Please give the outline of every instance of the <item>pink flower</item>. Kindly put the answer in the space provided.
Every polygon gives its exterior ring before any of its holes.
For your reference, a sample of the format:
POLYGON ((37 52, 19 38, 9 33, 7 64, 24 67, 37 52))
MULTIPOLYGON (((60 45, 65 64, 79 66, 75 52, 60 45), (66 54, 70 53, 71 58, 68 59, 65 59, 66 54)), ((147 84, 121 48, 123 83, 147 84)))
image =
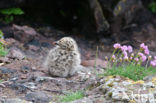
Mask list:
POLYGON ((127 51, 128 49, 129 48, 125 45, 121 47, 122 52, 123 51, 127 51))
POLYGON ((115 55, 112 55, 112 59, 115 59, 115 55))
POLYGON ((137 58, 133 59, 137 62, 140 60, 137 58))
POLYGON ((145 44, 143 42, 141 45, 140 43, 140 48, 144 49, 145 48, 145 44))
POLYGON ((146 61, 147 58, 144 54, 141 58, 142 62, 146 61))
POLYGON ((155 61, 151 61, 150 63, 154 68, 156 66, 156 62, 155 61))
POLYGON ((127 48, 129 53, 131 53, 133 50, 132 46, 129 45, 127 48))
POLYGON ((121 45, 118 43, 116 43, 116 45, 115 43, 113 47, 116 49, 121 48, 121 45))
POLYGON ((123 55, 126 56, 127 56, 127 52, 125 51, 123 51, 123 55))
POLYGON ((156 60, 156 56, 154 56, 155 61, 156 60))
POLYGON ((148 46, 146 46, 143 42, 140 46, 140 49, 141 47, 144 51, 144 54, 149 55, 149 51, 148 46))
POLYGON ((145 45, 143 49, 145 50, 148 49, 148 46, 145 45))
POLYGON ((144 50, 144 53, 147 55, 149 55, 149 51, 148 48, 144 50))
POLYGON ((138 54, 140 57, 142 61, 142 62, 146 61, 147 57, 142 53, 138 53, 138 54))
POLYGON ((138 53, 138 55, 142 57, 143 56, 145 55, 142 53, 138 53))

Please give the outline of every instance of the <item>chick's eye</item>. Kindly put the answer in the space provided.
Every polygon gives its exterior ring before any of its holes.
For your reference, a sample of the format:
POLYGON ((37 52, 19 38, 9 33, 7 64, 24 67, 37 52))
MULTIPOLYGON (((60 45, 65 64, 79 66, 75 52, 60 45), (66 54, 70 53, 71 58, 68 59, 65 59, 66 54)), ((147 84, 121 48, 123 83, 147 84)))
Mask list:
POLYGON ((60 41, 60 43, 63 43, 63 41, 60 41))

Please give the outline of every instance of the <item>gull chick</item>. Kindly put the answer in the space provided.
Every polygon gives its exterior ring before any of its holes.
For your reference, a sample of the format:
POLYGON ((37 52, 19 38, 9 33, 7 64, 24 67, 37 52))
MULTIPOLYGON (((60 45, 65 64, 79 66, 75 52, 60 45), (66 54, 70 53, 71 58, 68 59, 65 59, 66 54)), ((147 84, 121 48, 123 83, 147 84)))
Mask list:
POLYGON ((63 37, 63 38, 56 42, 55 43, 56 46, 52 49, 50 50, 48 55, 45 61, 45 65, 47 69, 48 67, 48 71, 51 76, 66 77, 74 75, 78 70, 81 62, 80 55, 79 50, 78 52, 78 47, 76 42, 73 38, 69 37, 63 37))

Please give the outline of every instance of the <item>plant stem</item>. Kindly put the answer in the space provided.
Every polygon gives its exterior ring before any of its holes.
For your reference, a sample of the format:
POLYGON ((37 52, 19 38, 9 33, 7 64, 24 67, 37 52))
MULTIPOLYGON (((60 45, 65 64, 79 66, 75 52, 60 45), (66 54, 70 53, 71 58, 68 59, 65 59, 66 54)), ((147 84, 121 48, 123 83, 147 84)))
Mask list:
POLYGON ((146 70, 149 63, 149 59, 148 59, 146 64, 145 66, 146 70))
POLYGON ((96 49, 96 54, 95 63, 94 67, 96 75, 97 75, 96 67, 98 55, 98 45, 96 49))
POLYGON ((117 49, 115 49, 112 54, 110 59, 108 63, 108 67, 110 70, 111 60, 112 62, 112 57, 115 53, 117 49))

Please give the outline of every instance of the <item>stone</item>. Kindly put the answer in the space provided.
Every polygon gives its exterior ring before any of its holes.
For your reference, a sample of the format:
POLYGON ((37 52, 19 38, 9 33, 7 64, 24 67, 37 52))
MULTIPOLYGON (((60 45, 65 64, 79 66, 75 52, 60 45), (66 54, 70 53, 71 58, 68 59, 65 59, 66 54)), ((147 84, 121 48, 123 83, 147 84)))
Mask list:
POLYGON ((115 88, 112 88, 112 93, 111 91, 112 95, 112 99, 117 100, 125 100, 129 101, 130 99, 128 95, 126 93, 126 89, 124 88, 119 87, 115 88))
POLYGON ((40 47, 40 41, 38 40, 32 40, 28 42, 27 45, 33 45, 39 47, 40 47))
POLYGON ((143 78, 143 80, 148 81, 152 80, 152 78, 156 77, 156 75, 149 75, 151 76, 147 76, 143 78))
POLYGON ((85 97, 83 99, 77 100, 70 102, 68 103, 94 103, 94 101, 89 98, 85 97))
MULTIPOLYGON (((10 63, 9 59, 5 56, 6 57, 0 57, 0 62, 3 63, 10 63)), ((1 64, 1 66, 2 66, 2 65, 1 64)))
POLYGON ((32 101, 34 103, 49 103, 51 98, 51 97, 43 92, 39 91, 35 92, 30 92, 26 94, 25 99, 28 101, 32 101))
POLYGON ((0 67, 1 74, 2 73, 12 74, 16 72, 17 71, 6 67, 0 67))
POLYGON ((17 90, 17 92, 22 93, 26 92, 28 88, 23 84, 21 83, 15 83, 17 82, 13 83, 10 85, 11 88, 17 90))
POLYGON ((40 48, 34 45, 28 45, 28 49, 36 52, 40 50, 40 48))
POLYGON ((96 0, 88 0, 90 5, 90 7, 93 11, 94 16, 96 24, 97 30, 97 32, 102 32, 108 30, 110 26, 103 13, 103 11, 101 7, 99 2, 96 0))
POLYGON ((3 103, 31 103, 33 102, 28 102, 28 101, 17 98, 1 98, 0 96, 0 102, 3 103))
POLYGON ((95 67, 95 63, 96 63, 96 67, 107 68, 107 64, 109 64, 107 62, 103 60, 98 58, 99 59, 91 60, 85 60, 81 62, 81 66, 82 65, 86 67, 92 66, 90 67, 95 67))
POLYGON ((156 84, 155 86, 152 82, 148 82, 143 85, 148 88, 152 88, 156 87, 156 84))
POLYGON ((50 47, 50 44, 47 42, 42 42, 41 45, 43 47, 50 47))
POLYGON ((24 43, 25 43, 34 39, 37 34, 37 33, 33 28, 26 26, 21 26, 14 24, 13 23, 14 37, 14 38, 24 43))
POLYGON ((93 95, 86 97, 84 97, 81 99, 70 102, 68 103, 112 103, 112 101, 110 100, 106 100, 104 96, 102 95, 96 94, 98 95, 93 95))
POLYGON ((129 23, 135 18, 134 14, 139 10, 142 9, 143 5, 142 6, 142 1, 140 0, 120 0, 116 6, 115 7, 113 12, 114 16, 120 16, 121 18, 121 14, 125 19, 127 25, 129 23))
POLYGON ((13 38, 6 38, 5 41, 6 41, 8 46, 15 45, 20 45, 20 42, 16 40, 13 38))
POLYGON ((19 49, 15 47, 11 47, 13 48, 10 48, 10 50, 7 56, 8 58, 21 60, 25 58, 26 57, 24 53, 19 49))
POLYGON ((25 65, 21 67, 21 71, 24 73, 28 73, 31 69, 31 67, 27 66, 25 66, 25 65))
POLYGON ((36 89, 37 88, 35 83, 31 82, 28 82, 24 83, 24 85, 25 87, 31 89, 29 90, 33 89, 36 89))

